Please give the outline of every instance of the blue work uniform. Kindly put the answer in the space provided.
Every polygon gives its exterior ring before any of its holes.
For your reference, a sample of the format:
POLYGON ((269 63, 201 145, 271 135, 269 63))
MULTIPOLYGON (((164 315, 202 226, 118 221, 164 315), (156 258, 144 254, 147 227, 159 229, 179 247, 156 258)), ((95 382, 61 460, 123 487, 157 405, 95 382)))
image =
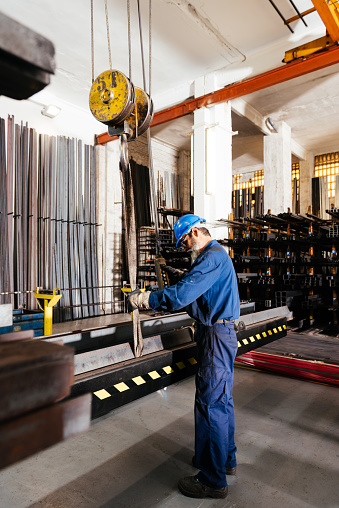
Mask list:
POLYGON ((219 489, 226 486, 226 467, 236 467, 236 448, 234 438, 234 410, 232 394, 233 382, 233 365, 237 350, 237 340, 233 323, 226 323, 239 318, 240 306, 237 280, 232 261, 224 249, 216 240, 212 240, 203 250, 193 264, 189 272, 176 284, 150 294, 149 305, 153 310, 164 310, 173 311, 184 309, 196 322, 196 337, 198 353, 198 368, 196 378, 195 417, 195 462, 200 471, 196 477, 204 484, 219 489), (218 323, 221 319, 225 322, 218 323))

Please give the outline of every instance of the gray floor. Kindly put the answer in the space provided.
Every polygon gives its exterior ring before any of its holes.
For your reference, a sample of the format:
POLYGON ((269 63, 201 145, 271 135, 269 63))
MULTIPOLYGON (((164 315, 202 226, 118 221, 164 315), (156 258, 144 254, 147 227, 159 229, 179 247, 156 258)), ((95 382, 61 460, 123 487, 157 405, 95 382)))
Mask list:
POLYGON ((197 500, 184 497, 177 490, 178 477, 195 474, 196 470, 190 465, 194 445, 193 412, 194 380, 191 378, 121 408, 94 422, 89 432, 62 443, 0 473, 0 508, 48 507, 52 508, 83 508, 214 507, 335 508, 339 507, 339 388, 238 368, 236 368, 234 391, 238 453, 238 477, 229 477, 229 496, 224 500, 197 500))

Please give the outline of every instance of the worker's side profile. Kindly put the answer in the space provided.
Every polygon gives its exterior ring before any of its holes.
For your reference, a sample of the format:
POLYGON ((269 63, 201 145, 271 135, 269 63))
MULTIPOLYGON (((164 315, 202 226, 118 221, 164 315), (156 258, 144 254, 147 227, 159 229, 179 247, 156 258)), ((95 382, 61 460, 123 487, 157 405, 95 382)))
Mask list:
POLYGON ((234 413, 234 407, 232 398, 234 362, 237 350, 237 341, 234 324, 240 313, 240 305, 237 280, 232 261, 225 250, 217 241, 212 239, 205 220, 194 214, 188 214, 179 218, 173 226, 178 246, 182 246, 186 252, 190 252, 193 263, 189 271, 183 274, 176 284, 154 292, 133 293, 129 298, 130 307, 167 311, 175 311, 183 309, 195 320, 195 336, 198 352, 198 367, 196 377, 195 416, 195 454, 192 459, 193 465, 200 470, 197 475, 180 478, 178 485, 179 489, 185 496, 197 498, 211 497, 216 498, 225 498, 228 493, 226 474, 236 474, 236 455, 234 413))

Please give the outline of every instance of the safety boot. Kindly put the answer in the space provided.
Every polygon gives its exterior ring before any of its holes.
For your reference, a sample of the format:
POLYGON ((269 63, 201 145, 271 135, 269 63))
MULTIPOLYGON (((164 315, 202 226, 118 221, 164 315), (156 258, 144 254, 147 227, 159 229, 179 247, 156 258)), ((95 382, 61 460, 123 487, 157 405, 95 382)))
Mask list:
POLYGON ((187 497, 196 498, 203 498, 207 497, 218 498, 226 498, 228 491, 228 487, 227 485, 221 489, 215 489, 207 486, 203 484, 194 476, 188 476, 180 479, 178 483, 178 487, 181 493, 187 497))

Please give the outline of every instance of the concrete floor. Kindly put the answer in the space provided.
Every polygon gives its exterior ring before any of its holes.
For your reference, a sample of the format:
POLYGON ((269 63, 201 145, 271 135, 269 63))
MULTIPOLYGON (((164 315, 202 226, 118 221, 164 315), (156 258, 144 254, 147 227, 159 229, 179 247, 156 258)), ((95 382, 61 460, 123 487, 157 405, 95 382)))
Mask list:
POLYGON ((165 508, 206 507, 339 508, 339 390, 333 387, 237 368, 235 375, 234 397, 236 409, 236 427, 238 451, 238 473, 236 477, 229 477, 229 496, 224 500, 197 500, 184 497, 177 491, 177 481, 181 476, 195 474, 196 470, 190 465, 194 446, 193 410, 194 382, 192 378, 127 405, 95 421, 89 431, 0 472, 0 508, 139 508, 160 507, 165 508))

